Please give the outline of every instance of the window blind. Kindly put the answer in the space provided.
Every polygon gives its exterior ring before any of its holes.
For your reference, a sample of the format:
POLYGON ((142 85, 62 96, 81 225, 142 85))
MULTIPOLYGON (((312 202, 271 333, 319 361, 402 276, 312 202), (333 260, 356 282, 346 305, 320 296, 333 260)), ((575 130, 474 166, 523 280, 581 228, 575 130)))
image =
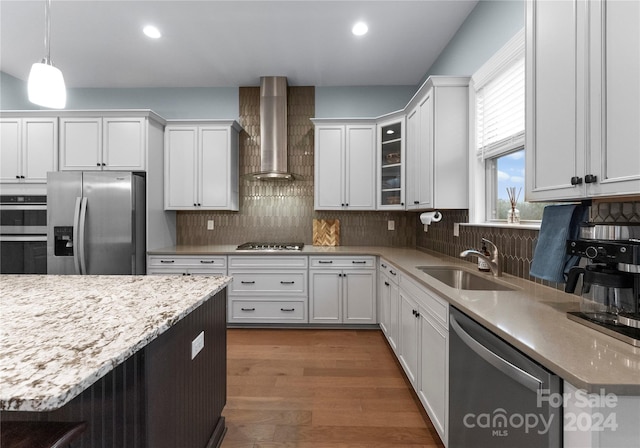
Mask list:
POLYGON ((476 147, 478 156, 483 158, 493 158, 524 146, 525 120, 525 66, 524 53, 514 58, 498 73, 480 87, 476 92, 476 119, 477 143, 476 147))

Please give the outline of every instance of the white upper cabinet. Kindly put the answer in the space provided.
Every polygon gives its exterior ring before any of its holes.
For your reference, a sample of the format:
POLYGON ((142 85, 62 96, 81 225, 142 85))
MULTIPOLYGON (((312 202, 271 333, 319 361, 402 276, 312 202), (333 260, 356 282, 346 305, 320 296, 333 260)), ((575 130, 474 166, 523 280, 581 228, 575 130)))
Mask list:
POLYGON ((442 208, 455 209, 468 208, 468 125, 468 77, 444 77, 436 76, 428 78, 407 107, 406 156, 406 210, 442 208))
POLYGON ((46 183, 47 171, 57 171, 58 135, 58 118, 0 118, 0 183, 46 183))
POLYGON ((206 122, 170 122, 165 129, 165 210, 238 210, 239 169, 238 144, 239 125, 232 121, 210 121, 206 122))
POLYGON ((374 121, 331 122, 315 119, 315 177, 314 181, 316 210, 376 210, 375 182, 376 164, 376 126, 374 121))
POLYGON ((405 119, 403 114, 390 117, 378 123, 377 185, 378 183, 377 204, 377 210, 405 210, 405 142, 404 138, 405 132, 405 119))
POLYGON ((527 65, 526 74, 527 97, 526 170, 526 201, 574 200, 595 197, 640 194, 640 188, 640 61, 640 3, 624 1, 531 1, 526 4, 527 65))
POLYGON ((112 117, 81 116, 77 117, 60 117, 60 170, 93 170, 146 171, 147 127, 147 119, 143 117, 112 117))

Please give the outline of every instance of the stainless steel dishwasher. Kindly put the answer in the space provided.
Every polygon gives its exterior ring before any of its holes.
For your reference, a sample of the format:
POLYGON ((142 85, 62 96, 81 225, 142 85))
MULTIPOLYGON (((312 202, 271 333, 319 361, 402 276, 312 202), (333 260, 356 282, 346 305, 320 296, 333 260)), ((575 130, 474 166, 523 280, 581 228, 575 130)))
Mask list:
POLYGON ((554 406, 561 391, 561 379, 544 368, 455 308, 451 307, 450 320, 449 371, 450 375, 448 448, 505 447, 513 448, 539 447, 552 448, 562 446, 562 406, 554 406))

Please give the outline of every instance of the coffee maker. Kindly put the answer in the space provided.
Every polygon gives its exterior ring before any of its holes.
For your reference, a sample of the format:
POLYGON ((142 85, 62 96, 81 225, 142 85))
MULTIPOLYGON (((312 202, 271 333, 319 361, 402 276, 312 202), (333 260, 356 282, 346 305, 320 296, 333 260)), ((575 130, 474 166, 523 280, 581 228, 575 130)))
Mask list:
POLYGON ((585 267, 573 267, 569 272, 564 292, 574 292, 580 278, 582 278, 580 312, 569 312, 566 317, 631 344, 640 347, 640 224, 602 224, 582 223, 578 239, 567 241, 566 250, 567 254, 586 258, 588 261, 585 267))

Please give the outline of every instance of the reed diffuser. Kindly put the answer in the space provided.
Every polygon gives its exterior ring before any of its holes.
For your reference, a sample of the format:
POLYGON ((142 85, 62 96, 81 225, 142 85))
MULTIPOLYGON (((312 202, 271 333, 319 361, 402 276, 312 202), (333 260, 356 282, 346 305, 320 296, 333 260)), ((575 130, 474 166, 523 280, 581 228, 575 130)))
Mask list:
POLYGON ((507 224, 520 224, 520 211, 516 207, 520 195, 522 190, 522 188, 519 189, 516 196, 516 187, 506 187, 507 192, 511 206, 511 207, 507 214, 507 224))

